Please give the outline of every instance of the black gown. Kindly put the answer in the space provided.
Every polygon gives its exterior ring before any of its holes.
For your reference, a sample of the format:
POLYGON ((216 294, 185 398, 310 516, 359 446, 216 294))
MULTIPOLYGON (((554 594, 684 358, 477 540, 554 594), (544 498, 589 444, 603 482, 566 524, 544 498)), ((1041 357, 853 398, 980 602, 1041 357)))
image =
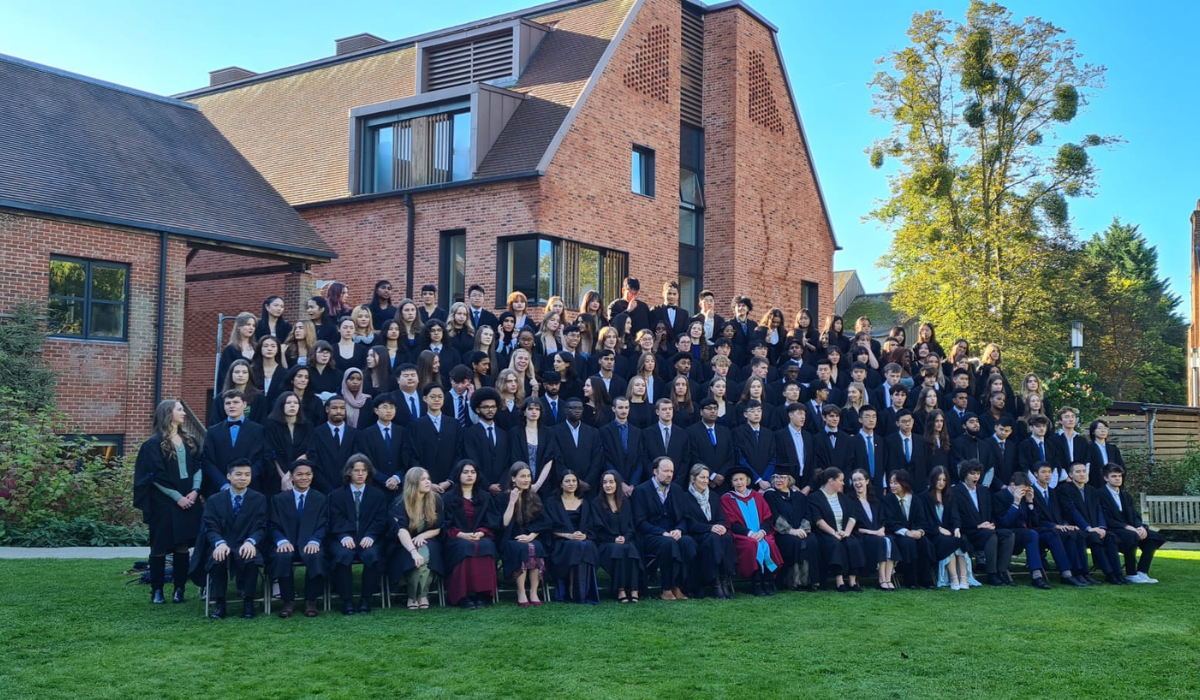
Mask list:
POLYGON ((503 517, 508 505, 509 494, 503 491, 495 497, 493 506, 500 533, 498 540, 505 578, 514 579, 522 565, 532 557, 547 558, 547 546, 543 541, 548 537, 552 525, 544 507, 540 513, 529 522, 522 524, 518 520, 516 507, 508 525, 503 527, 503 517), (538 532, 538 537, 530 543, 517 542, 515 538, 519 536, 538 532))
POLYGON ((154 485, 159 484, 184 496, 193 490, 194 476, 200 469, 199 451, 187 451, 186 476, 181 478, 175 451, 167 458, 163 457, 160 440, 156 435, 142 443, 135 462, 134 493, 134 506, 143 512, 143 521, 149 526, 151 550, 155 554, 164 554, 174 550, 176 546, 194 542, 199 532, 202 516, 202 505, 198 502, 185 510, 154 485))
POLYGON ((774 527, 781 517, 789 529, 799 529, 804 520, 810 520, 807 497, 797 491, 785 493, 772 489, 765 492, 764 497, 776 521, 770 524, 774 532, 774 540, 784 560, 783 575, 797 580, 787 582, 793 585, 802 585, 803 581, 791 571, 793 567, 808 561, 808 581, 815 581, 816 573, 819 566, 819 548, 818 539, 810 533, 808 537, 802 538, 781 531, 774 527))
MULTIPOLYGON (((394 500, 389 509, 390 524, 388 537, 395 543, 388 561, 387 572, 390 579, 398 584, 407 573, 416 567, 411 553, 399 541, 399 532, 410 527, 410 520, 402 495, 394 500)), ((442 537, 440 533, 437 537, 427 539, 426 544, 429 555, 426 562, 430 570, 439 576, 444 576, 442 549, 442 537)), ((435 505, 435 517, 432 521, 424 523, 417 533, 409 533, 414 537, 433 529, 441 529, 445 518, 443 501, 437 494, 433 494, 435 505)))
POLYGON ((623 499, 620 510, 614 513, 608 505, 605 495, 601 494, 591 503, 590 518, 585 530, 597 545, 600 565, 609 574, 613 589, 624 587, 627 591, 636 590, 642 569, 641 557, 636 541, 636 530, 634 524, 631 499, 623 499), (627 580, 621 580, 620 572, 625 565, 631 567, 627 571, 627 580), (617 537, 625 537, 625 542, 619 544, 615 541, 617 537))
POLYGON ((856 521, 855 529, 851 536, 859 540, 864 558, 864 565, 867 571, 873 571, 878 564, 890 559, 898 564, 901 560, 900 550, 895 540, 895 536, 887 533, 882 536, 866 534, 862 529, 877 530, 884 528, 884 504, 878 501, 869 503, 870 515, 857 496, 850 496, 851 515, 856 521), (887 540, 891 540, 890 556, 888 550, 887 540))
POLYGON ((266 426, 265 434, 267 443, 264 450, 264 467, 261 481, 263 494, 269 497, 281 492, 281 481, 277 467, 286 473, 291 463, 307 452, 311 427, 305 423, 296 423, 292 432, 285 424, 269 421, 266 426))
POLYGON ((591 519, 592 504, 588 501, 581 501, 579 507, 573 511, 567 510, 559 496, 553 496, 545 500, 545 509, 552 522, 551 536, 550 571, 552 578, 558 582, 555 599, 591 603, 598 602, 598 589, 595 576, 595 568, 599 563, 599 553, 597 545, 590 537, 582 541, 576 541, 554 536, 555 532, 587 532, 586 528, 591 519), (572 570, 575 574, 575 587, 569 586, 572 570))

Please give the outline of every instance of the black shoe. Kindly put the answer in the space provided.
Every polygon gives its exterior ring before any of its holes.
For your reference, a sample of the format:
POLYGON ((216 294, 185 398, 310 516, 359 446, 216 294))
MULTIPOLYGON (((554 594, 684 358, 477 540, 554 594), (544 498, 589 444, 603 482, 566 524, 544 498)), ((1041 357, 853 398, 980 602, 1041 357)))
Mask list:
POLYGON ((368 599, 364 598, 360 602, 358 609, 358 614, 369 614, 371 611, 370 605, 368 599))
POLYGON ((926 590, 936 590, 937 588, 936 584, 931 582, 924 584, 920 586, 926 590))
POLYGON ((165 604, 166 602, 163 591, 162 589, 153 589, 152 594, 151 604, 158 605, 165 604))
POLYGON ((224 600, 219 600, 215 602, 213 611, 210 615, 210 618, 215 620, 224 619, 226 616, 226 604, 224 600))
POLYGON ((761 597, 766 595, 765 591, 762 584, 756 581, 753 586, 753 595, 757 597, 761 597))
POLYGON ((1046 581, 1044 576, 1041 576, 1032 578, 1032 583, 1033 587, 1043 590, 1050 590, 1050 586, 1046 581))
POLYGON ((1013 579, 1009 571, 1005 570, 1006 571, 999 572, 1000 575, 1005 584, 1005 585, 1014 587, 1017 585, 1013 579))
POLYGON ((468 610, 473 610, 477 608, 476 602, 469 597, 463 599, 458 605, 461 609, 468 610))
POLYGON ((836 590, 840 593, 846 593, 851 591, 850 587, 845 584, 841 584, 836 587, 836 590))
POLYGON ((995 586, 1003 586, 1007 585, 1003 578, 1001 578, 999 574, 995 573, 990 573, 987 577, 987 581, 988 585, 995 586))
POLYGON ((1061 581, 1075 587, 1087 587, 1091 585, 1077 576, 1060 576, 1061 581))
POLYGON ((1086 573, 1081 576, 1076 576, 1076 578, 1081 578, 1085 582, 1090 585, 1100 585, 1101 582, 1090 575, 1090 573, 1086 573))
POLYGON ((859 593, 863 592, 863 590, 859 584, 857 583, 854 584, 850 586, 850 590, 853 592, 859 593))
POLYGON ((182 584, 174 588, 172 599, 172 602, 176 604, 180 604, 185 602, 185 588, 182 584))
POLYGON ((764 589, 767 596, 773 596, 775 593, 775 585, 773 581, 769 582, 764 582, 764 589))
POLYGON ((473 600, 475 601, 477 607, 484 608, 491 607, 494 601, 491 596, 481 594, 481 595, 474 596, 473 600))
POLYGON ((248 599, 244 601, 242 619, 253 619, 255 616, 255 606, 253 600, 248 599))
POLYGON ((357 612, 352 602, 346 602, 344 605, 343 614, 348 616, 353 615, 357 612))

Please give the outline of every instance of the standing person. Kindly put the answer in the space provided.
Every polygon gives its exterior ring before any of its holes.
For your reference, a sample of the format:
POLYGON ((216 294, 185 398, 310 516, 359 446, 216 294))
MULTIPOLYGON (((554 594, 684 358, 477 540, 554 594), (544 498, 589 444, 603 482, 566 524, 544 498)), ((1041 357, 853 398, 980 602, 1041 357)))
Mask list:
POLYGON ((1100 490, 1099 498, 1110 533, 1116 537, 1118 548, 1124 557, 1126 579, 1134 583, 1158 583, 1148 575, 1156 551, 1166 542, 1158 532, 1146 527, 1129 493, 1122 488, 1124 468, 1115 464, 1109 464, 1104 469, 1105 486, 1100 490), (1141 550, 1141 556, 1137 558, 1137 550, 1141 550))
POLYGON ((326 293, 325 297, 328 307, 329 314, 332 319, 338 319, 344 316, 349 315, 353 308, 353 305, 349 303, 349 289, 346 284, 339 282, 332 282, 326 289, 326 293))
POLYGON ((375 283, 372 299, 366 306, 371 314, 374 328, 382 329, 386 321, 394 319, 396 308, 392 303, 392 284, 387 280, 380 280, 375 283))
POLYGON ((640 555, 637 547, 632 505, 626 496, 621 476, 617 471, 609 469, 602 474, 600 481, 600 492, 592 503, 587 531, 591 533, 597 546, 600 565, 609 575, 611 589, 619 603, 639 603, 639 577, 641 573, 640 555))
POLYGON ((456 464, 450 477, 454 485, 443 497, 446 533, 443 556, 445 570, 449 572, 445 582, 449 603, 467 609, 491 606, 497 591, 496 564, 498 554, 493 526, 493 500, 478 483, 478 467, 470 460, 464 459, 456 464))
POLYGON ((735 545, 738 576, 752 579, 755 596, 768 596, 774 593, 776 572, 783 563, 783 558, 775 544, 773 516, 767 501, 758 492, 751 490, 755 474, 748 466, 738 465, 730 469, 727 475, 733 489, 721 496, 721 506, 735 545))
POLYGON ((403 348, 408 362, 415 362, 420 352, 424 348, 421 341, 424 328, 424 324, 420 319, 416 304, 413 300, 404 298, 396 306, 396 320, 400 327, 400 347, 403 348))
POLYGON ((337 335, 336 322, 337 316, 331 313, 327 300, 321 296, 313 296, 306 303, 306 311, 309 321, 313 326, 315 334, 310 342, 322 340, 331 344, 337 341, 337 335))
POLYGON ((324 421, 325 415, 324 406, 311 388, 311 369, 304 365, 293 368, 289 373, 283 387, 286 392, 294 393, 300 401, 301 411, 305 421, 310 426, 314 426, 324 421))
POLYGON ((844 493, 844 476, 840 469, 832 467, 820 470, 816 478, 816 488, 809 497, 813 526, 818 538, 822 555, 822 569, 817 578, 824 589, 828 575, 834 575, 837 592, 862 592, 857 579, 864 565, 864 559, 860 541, 852 537, 855 525, 849 496, 844 493))
POLYGON ((311 488, 314 472, 314 464, 307 459, 299 459, 287 465, 291 490, 276 494, 270 501, 269 517, 270 543, 274 545, 270 555, 271 579, 278 581, 283 606, 278 616, 289 619, 295 612, 295 581, 294 564, 301 564, 305 567, 304 596, 306 617, 318 616, 317 600, 324 594, 325 560, 323 545, 328 525, 327 497, 311 488))
POLYGON ((201 507, 198 503, 202 478, 200 450, 204 438, 203 427, 189 418, 187 410, 180 401, 168 399, 161 402, 154 412, 154 433, 140 447, 135 465, 134 492, 134 506, 140 510, 149 529, 150 556, 149 561, 153 604, 164 604, 165 556, 173 552, 173 603, 184 603, 186 573, 189 569, 188 546, 196 540, 200 528, 201 507))
POLYGON ((328 496, 330 519, 329 523, 331 578, 334 590, 342 601, 344 615, 365 614, 370 613, 370 599, 378 590, 383 563, 386 559, 386 537, 388 529, 388 500, 381 489, 370 488, 367 483, 374 477, 374 466, 366 455, 357 452, 347 460, 342 471, 343 485, 333 490, 328 496), (353 580, 351 568, 356 559, 363 564, 359 607, 353 605, 353 580))
POLYGON ((680 293, 678 282, 669 281, 664 283, 662 293, 663 303, 650 310, 649 318, 651 324, 661 321, 666 323, 669 338, 673 339, 688 332, 689 317, 685 310, 678 305, 680 293))
POLYGON ((251 485, 261 479, 264 450, 264 437, 263 428, 257 424, 246 420, 243 414, 246 406, 246 395, 236 390, 230 390, 221 395, 226 416, 225 420, 209 427, 206 431, 201 460, 204 477, 202 495, 207 497, 230 486, 226 476, 229 467, 234 461, 247 460, 251 468, 251 485))
MULTIPOLYGON (((398 388, 398 384, 391 371, 391 363, 386 346, 382 345, 375 345, 368 350, 364 375, 365 382, 363 391, 374 399, 384 394, 395 392, 398 388)), ((394 324, 394 320, 388 323, 394 324)))
MULTIPOLYGON (((732 437, 738 466, 746 468, 749 472, 752 482, 750 486, 764 491, 770 487, 776 464, 776 447, 774 433, 761 425, 762 407, 758 401, 751 399, 745 404, 744 423, 733 430, 732 437)), ((729 479, 730 470, 725 476, 729 479)))
POLYGON ((397 581, 406 580, 407 604, 409 610, 426 610, 430 607, 428 596, 434 574, 444 575, 441 552, 441 535, 445 517, 442 499, 433 491, 429 473, 420 467, 413 467, 404 475, 402 496, 394 501, 390 509, 391 527, 398 539, 400 546, 393 549, 394 555, 389 558, 389 578, 397 581))
POLYGON ((243 412, 245 418, 261 425, 266 418, 269 407, 263 394, 252 382, 253 371, 249 361, 239 359, 234 361, 230 366, 220 389, 215 395, 208 419, 210 425, 220 422, 227 417, 224 408, 223 394, 227 391, 234 390, 241 392, 245 398, 245 406, 243 412))
POLYGON ((487 386, 473 393, 470 400, 472 409, 480 419, 462 433, 462 451, 463 457, 472 461, 477 466, 480 488, 488 489, 494 497, 508 484, 508 470, 511 465, 508 432, 500 429, 496 422, 496 417, 501 395, 494 389, 487 386))
POLYGON ((489 327, 495 332, 499 327, 499 321, 496 315, 485 307, 486 290, 482 285, 473 284, 468 287, 467 294, 467 302, 472 324, 477 334, 483 326, 489 327))
POLYGON ((470 311, 467 305, 462 302, 456 302, 449 308, 446 329, 447 342, 463 357, 474 350, 474 338, 476 331, 476 326, 472 323, 470 311))
POLYGON ((597 290, 588 290, 582 295, 578 318, 584 316, 589 317, 589 324, 591 328, 591 338, 597 338, 600 331, 608 325, 609 318, 603 305, 602 297, 597 290))
POLYGON ((339 339, 333 346, 336 367, 340 369, 353 368, 360 369, 365 366, 365 357, 368 346, 355 341, 356 324, 352 316, 343 316, 337 323, 337 328, 339 335, 339 339))
POLYGON ((322 340, 314 344, 306 366, 310 371, 311 387, 320 400, 325 401, 331 396, 339 393, 342 377, 333 359, 333 349, 331 344, 322 340))
MULTIPOLYGON (((426 469, 430 475, 435 493, 444 494, 453 486, 452 472, 461 451, 463 429, 459 422, 443 415, 443 408, 445 401, 445 390, 439 385, 430 383, 423 388, 422 396, 426 409, 424 414, 409 427, 413 463, 426 469)), ((473 471, 478 482, 477 466, 473 471)))
POLYGON ((642 434, 640 429, 629 421, 630 407, 629 399, 623 396, 617 396, 613 403, 614 421, 601 427, 599 433, 605 471, 614 471, 620 475, 624 498, 632 497, 634 487, 641 483, 643 476, 643 461, 644 449, 641 443, 642 434))
MULTIPOLYGON (((814 451, 815 440, 805 428, 805 424, 808 414, 803 404, 791 403, 786 406, 788 422, 785 427, 775 432, 777 463, 776 473, 785 466, 789 469, 796 488, 806 496, 810 493, 813 487, 813 476, 816 466, 814 451)), ((807 514, 807 505, 803 511, 807 514)))
POLYGON ((285 308, 283 299, 278 296, 270 296, 265 299, 262 305, 261 315, 257 323, 254 337, 257 342, 263 337, 271 336, 281 343, 288 337, 293 325, 282 318, 285 308))
POLYGON ((365 427, 372 418, 370 407, 372 397, 364 391, 364 375, 361 369, 354 367, 344 370, 340 393, 347 405, 347 422, 357 428, 365 427))
POLYGON ((721 316, 715 313, 715 296, 711 290, 705 289, 699 293, 698 298, 699 313, 691 317, 693 321, 701 323, 703 330, 703 337, 708 345, 713 345, 720 334, 725 322, 721 316))
POLYGON ((535 321, 527 315, 527 307, 528 301, 526 295, 518 290, 510 293, 507 299, 507 311, 513 315, 514 322, 513 335, 514 338, 518 337, 521 332, 527 330, 532 334, 536 334, 538 329, 535 321))
POLYGON ((503 509, 500 519, 502 530, 499 540, 505 577, 516 582, 519 607, 541 606, 542 602, 539 598, 540 577, 545 573, 546 548, 539 536, 551 529, 552 525, 544 510, 542 501, 532 487, 532 474, 528 464, 519 461, 513 464, 507 475, 507 494, 497 498, 497 509, 503 509))
POLYGON ((1078 412, 1074 407, 1065 406, 1057 412, 1060 428, 1052 437, 1051 442, 1055 445, 1054 455, 1056 459, 1052 464, 1056 472, 1061 474, 1061 481, 1068 480, 1067 473, 1070 465, 1076 461, 1086 461, 1090 456, 1090 444, 1088 438, 1077 432, 1078 418, 1078 412))
POLYGON ((687 432, 691 464, 701 463, 709 466, 712 471, 712 483, 719 488, 724 482, 729 469, 737 463, 733 433, 726 427, 717 422, 718 405, 715 399, 708 397, 700 402, 700 421, 688 427, 687 432))
POLYGON ((531 476, 534 480, 531 487, 536 494, 551 476, 556 456, 556 446, 554 437, 549 426, 545 425, 541 419, 543 412, 541 404, 535 399, 527 397, 521 406, 523 421, 510 431, 508 441, 510 448, 507 464, 523 462, 529 465, 531 476))
POLYGON ((918 438, 914 431, 914 420, 911 412, 902 408, 897 415, 895 425, 896 431, 886 438, 887 470, 889 474, 900 469, 907 471, 912 477, 914 492, 921 493, 928 489, 926 461, 927 452, 923 438, 918 438))
POLYGON ((283 353, 283 362, 289 367, 293 367, 305 365, 317 339, 315 327, 309 320, 298 320, 284 342, 283 353))
POLYGON ((583 385, 583 397, 585 401, 583 408, 583 421, 587 424, 598 429, 611 422, 613 418, 613 413, 610 407, 612 401, 602 378, 598 375, 588 376, 583 385))
POLYGON ((373 414, 375 419, 372 423, 360 422, 354 448, 368 457, 375 468, 374 483, 379 486, 392 498, 400 495, 404 477, 413 463, 413 446, 408 432, 395 423, 396 405, 391 395, 383 395, 375 402, 373 414))
POLYGON ((333 396, 325 402, 325 422, 318 425, 311 431, 306 456, 317 464, 313 487, 322 493, 329 494, 345 481, 345 469, 348 459, 357 452, 358 432, 355 428, 346 424, 346 411, 345 400, 340 396, 333 396))
POLYGON ((255 618, 254 598, 258 587, 258 574, 263 561, 259 546, 264 538, 266 529, 267 503, 263 495, 249 488, 253 474, 250 460, 236 458, 227 465, 225 474, 229 487, 206 500, 200 538, 197 540, 196 557, 191 564, 193 581, 200 585, 205 585, 205 574, 208 575, 207 596, 216 603, 210 618, 223 619, 226 615, 226 593, 230 576, 235 576, 238 583, 237 589, 243 600, 243 619, 255 618), (198 562, 205 562, 202 568, 198 562))
POLYGON ((269 409, 274 404, 274 400, 281 392, 287 372, 279 340, 272 336, 268 335, 263 337, 257 342, 255 357, 251 362, 251 382, 255 387, 265 398, 265 406, 269 409))
MULTIPOLYGON (((598 430, 583 421, 584 405, 579 398, 569 398, 564 403, 565 420, 551 428, 551 435, 554 442, 553 453, 562 465, 566 465, 576 474, 580 492, 584 493, 598 488, 598 480, 603 469, 603 454, 598 430)), ((561 473, 556 477, 556 481, 562 481, 561 473)))
MULTIPOLYGON (((647 304, 638 299, 640 291, 640 284, 637 278, 627 277, 623 280, 622 289, 622 297, 610 303, 608 307, 608 317, 613 320, 620 314, 626 314, 631 322, 631 332, 636 333, 641 330, 652 328, 650 317, 650 310, 647 304)), ((622 326, 618 326, 618 330, 622 330, 622 326)))
POLYGON ((869 479, 878 496, 883 497, 888 491, 887 458, 884 438, 876 429, 879 412, 872 404, 865 404, 859 414, 860 428, 852 437, 854 447, 852 464, 855 470, 861 470, 868 474, 869 479))
POLYGON ((1103 482, 1103 468, 1109 464, 1115 464, 1125 467, 1119 447, 1108 441, 1110 430, 1108 422, 1103 419, 1096 419, 1089 426, 1089 436, 1090 446, 1086 462, 1082 456, 1076 455, 1074 463, 1086 463, 1088 474, 1087 483, 1091 486, 1098 488, 1103 482))
POLYGON ((224 381, 228 376, 231 365, 238 360, 243 360, 248 363, 255 358, 255 335, 257 328, 258 320, 252 313, 242 312, 236 318, 229 342, 222 351, 218 361, 217 376, 218 382, 224 381))
POLYGON ((295 460, 305 456, 311 431, 311 427, 303 413, 300 398, 293 392, 283 392, 276 401, 274 408, 267 418, 265 430, 266 445, 264 451, 263 493, 269 497, 292 488, 290 477, 291 465, 295 460))
POLYGON ((550 561, 553 577, 557 583, 554 597, 556 601, 590 604, 598 604, 599 592, 595 571, 599 561, 599 551, 589 531, 589 526, 593 518, 591 511, 592 503, 581 498, 581 489, 586 489, 575 473, 568 468, 557 473, 558 493, 545 500, 546 513, 551 522, 552 546, 550 561))
POLYGON ((370 308, 364 304, 354 308, 350 315, 354 323, 353 342, 370 347, 375 344, 383 337, 376 329, 370 308))

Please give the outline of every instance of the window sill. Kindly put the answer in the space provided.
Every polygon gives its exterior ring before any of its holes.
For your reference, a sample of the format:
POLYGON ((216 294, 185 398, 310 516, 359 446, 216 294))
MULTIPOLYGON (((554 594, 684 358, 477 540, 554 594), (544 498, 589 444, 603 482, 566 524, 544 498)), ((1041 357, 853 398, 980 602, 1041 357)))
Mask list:
POLYGON ((65 336, 49 334, 46 339, 49 341, 57 341, 73 343, 106 345, 119 346, 129 346, 129 338, 121 339, 88 338, 75 336, 65 336))

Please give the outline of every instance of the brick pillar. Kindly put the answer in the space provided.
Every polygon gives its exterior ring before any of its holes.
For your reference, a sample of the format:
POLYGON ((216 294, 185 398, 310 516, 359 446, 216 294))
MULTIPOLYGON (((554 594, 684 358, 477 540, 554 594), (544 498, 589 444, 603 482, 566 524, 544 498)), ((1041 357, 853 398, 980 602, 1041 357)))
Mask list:
POLYGON ((317 278, 309 271, 304 272, 293 272, 285 275, 284 288, 282 295, 285 305, 285 317, 290 316, 297 319, 307 319, 306 303, 309 298, 316 295, 315 282, 317 278))

